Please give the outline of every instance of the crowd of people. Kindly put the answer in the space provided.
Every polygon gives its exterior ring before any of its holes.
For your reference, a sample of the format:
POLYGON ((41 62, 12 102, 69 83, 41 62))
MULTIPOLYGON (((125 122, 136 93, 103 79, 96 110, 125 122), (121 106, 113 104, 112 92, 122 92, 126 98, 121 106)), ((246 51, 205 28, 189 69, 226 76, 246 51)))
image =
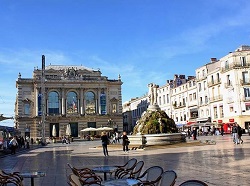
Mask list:
MULTIPOLYGON (((211 135, 224 135, 224 132, 223 125, 220 129, 220 131, 218 128, 212 127, 212 129, 205 127, 202 129, 198 129, 198 127, 193 127, 191 131, 191 128, 188 128, 187 135, 187 136, 190 140, 191 137, 193 137, 193 140, 197 140, 197 136, 202 135, 206 135, 204 136, 211 135)), ((235 122, 232 127, 232 129, 231 131, 234 144, 238 144, 243 143, 242 136, 244 128, 243 130, 240 126, 240 125, 235 122)))
POLYGON ((31 137, 27 136, 25 138, 22 136, 15 136, 11 138, 8 145, 10 150, 11 150, 11 154, 16 154, 16 150, 18 149, 25 148, 29 149, 30 147, 30 138, 31 137))

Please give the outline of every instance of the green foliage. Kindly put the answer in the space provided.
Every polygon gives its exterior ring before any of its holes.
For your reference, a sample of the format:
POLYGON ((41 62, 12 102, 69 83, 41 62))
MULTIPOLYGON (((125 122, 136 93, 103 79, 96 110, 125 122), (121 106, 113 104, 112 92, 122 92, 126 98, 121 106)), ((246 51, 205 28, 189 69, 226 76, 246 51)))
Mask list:
MULTIPOLYGON (((178 131, 175 124, 174 120, 170 118, 169 117, 164 111, 147 111, 138 122, 141 125, 140 130, 139 132, 143 134, 148 134, 167 133, 174 133, 178 131)), ((139 125, 136 125, 134 129, 134 133, 137 133, 139 128, 139 125)))

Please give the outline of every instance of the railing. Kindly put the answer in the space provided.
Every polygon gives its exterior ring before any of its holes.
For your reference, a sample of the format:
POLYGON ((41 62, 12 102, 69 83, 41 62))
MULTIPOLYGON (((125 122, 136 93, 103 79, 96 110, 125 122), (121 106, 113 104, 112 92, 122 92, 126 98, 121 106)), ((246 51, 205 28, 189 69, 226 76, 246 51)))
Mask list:
POLYGON ((245 80, 241 79, 240 81, 241 85, 250 85, 250 80, 245 80))
POLYGON ((243 97, 243 101, 250 101, 250 97, 243 97))
POLYGON ((211 87, 216 85, 221 84, 221 79, 217 79, 219 80, 211 81, 207 82, 208 87, 211 87))
POLYGON ((230 82, 228 83, 224 83, 224 87, 227 88, 232 87, 232 83, 230 82))
POLYGON ((231 63, 224 67, 221 67, 221 71, 222 73, 230 70, 236 68, 249 68, 250 67, 250 63, 245 63, 237 62, 233 62, 235 63, 231 63))
POLYGON ((214 102, 223 100, 223 96, 221 95, 217 96, 210 97, 210 102, 214 102))

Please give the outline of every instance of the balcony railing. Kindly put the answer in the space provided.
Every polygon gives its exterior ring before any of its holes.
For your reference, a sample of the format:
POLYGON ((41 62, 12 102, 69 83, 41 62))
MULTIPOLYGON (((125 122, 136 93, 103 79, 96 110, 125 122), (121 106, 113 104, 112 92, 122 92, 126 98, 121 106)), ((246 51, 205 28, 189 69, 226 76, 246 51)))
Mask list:
POLYGON ((250 85, 250 80, 245 80, 241 79, 240 81, 241 85, 250 85))
POLYGON ((243 101, 250 101, 250 97, 243 97, 243 101))
POLYGON ((230 70, 233 69, 238 68, 236 69, 241 68, 249 68, 250 67, 250 63, 245 63, 237 62, 233 62, 235 63, 231 63, 224 67, 221 67, 221 71, 222 73, 230 70))
POLYGON ((224 87, 227 88, 232 87, 232 82, 227 82, 229 83, 224 83, 224 87))
POLYGON ((223 100, 223 96, 221 95, 217 96, 210 97, 210 102, 214 102, 223 100))
POLYGON ((211 87, 216 85, 221 84, 221 79, 217 79, 219 80, 211 81, 207 82, 208 87, 211 87))

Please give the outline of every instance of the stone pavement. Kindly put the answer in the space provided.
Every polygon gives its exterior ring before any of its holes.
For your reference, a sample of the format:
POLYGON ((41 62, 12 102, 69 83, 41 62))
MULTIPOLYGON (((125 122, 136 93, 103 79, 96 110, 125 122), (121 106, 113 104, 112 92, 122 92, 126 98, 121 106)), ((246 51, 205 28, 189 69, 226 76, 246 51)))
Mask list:
MULTIPOLYGON (((70 144, 62 144, 60 143, 50 144, 46 146, 28 151, 18 153, 15 155, 10 155, 0 159, 0 169, 8 171, 17 171, 21 172, 36 171, 42 171, 46 172, 46 177, 40 178, 35 178, 35 186, 67 186, 67 176, 72 172, 66 164, 69 163, 76 167, 87 167, 91 168, 102 165, 121 165, 131 158, 136 158, 145 162, 143 171, 151 166, 158 165, 164 168, 164 170, 174 170, 178 175, 176 185, 178 185, 184 181, 190 179, 198 179, 204 181, 209 185, 218 185, 223 186, 234 185, 245 186, 250 185, 250 154, 250 136, 243 135, 244 144, 234 145, 230 135, 225 136, 206 136, 198 137, 198 141, 212 140, 216 140, 216 145, 172 145, 162 148, 147 148, 144 150, 137 150, 124 153, 121 146, 109 146, 109 157, 104 157, 101 148, 95 148, 102 143, 99 141, 77 141, 70 144)), ((30 179, 24 178, 24 186, 30 185, 30 179)))

